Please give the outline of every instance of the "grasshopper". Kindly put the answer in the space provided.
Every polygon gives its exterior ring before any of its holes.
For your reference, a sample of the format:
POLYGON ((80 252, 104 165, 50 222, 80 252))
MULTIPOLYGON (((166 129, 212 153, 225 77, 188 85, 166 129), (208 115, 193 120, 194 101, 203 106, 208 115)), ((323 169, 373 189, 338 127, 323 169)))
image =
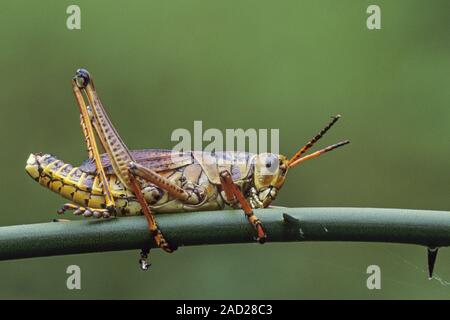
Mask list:
MULTIPOLYGON (((199 151, 190 151, 176 152, 169 150, 148 149, 144 150, 129 150, 112 124, 102 104, 95 88, 92 76, 84 69, 78 69, 71 82, 74 95, 80 111, 80 123, 87 147, 88 157, 80 166, 76 167, 62 161, 50 154, 32 153, 27 160, 26 170, 29 175, 43 186, 72 201, 58 210, 59 215, 70 209, 74 214, 86 217, 107 218, 114 216, 144 215, 147 221, 149 230, 157 246, 167 252, 173 252, 177 248, 166 240, 158 226, 154 214, 206 210, 221 210, 227 205, 233 208, 241 208, 255 232, 257 242, 264 243, 267 237, 262 223, 252 211, 256 208, 267 208, 275 198, 285 181, 288 170, 307 160, 314 158, 348 143, 348 139, 310 154, 304 155, 336 122, 341 116, 334 116, 328 124, 304 146, 290 158, 270 153, 253 154, 242 152, 227 152, 207 153, 199 151), (105 153, 101 155, 96 136, 105 153)), ((142 269, 147 269, 149 265, 146 261, 149 249, 142 249, 139 262, 142 269)))

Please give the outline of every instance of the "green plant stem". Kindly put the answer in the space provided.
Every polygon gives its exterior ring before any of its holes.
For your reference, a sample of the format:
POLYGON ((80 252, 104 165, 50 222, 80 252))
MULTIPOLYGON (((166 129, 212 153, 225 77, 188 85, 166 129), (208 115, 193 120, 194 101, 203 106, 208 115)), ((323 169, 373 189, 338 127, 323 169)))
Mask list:
MULTIPOLYGON (((416 244, 432 247, 450 246, 450 212, 399 209, 347 208, 273 208, 254 211, 262 221, 268 234, 268 242, 311 241, 343 241, 386 242, 416 244)), ((64 222, 56 222, 0 227, 0 260, 95 252, 140 249, 147 247, 154 247, 144 216, 134 217, 112 218, 108 220, 87 220, 64 222)), ((254 233, 240 209, 218 211, 157 215, 158 224, 168 240, 179 246, 243 243, 253 242, 254 233)))

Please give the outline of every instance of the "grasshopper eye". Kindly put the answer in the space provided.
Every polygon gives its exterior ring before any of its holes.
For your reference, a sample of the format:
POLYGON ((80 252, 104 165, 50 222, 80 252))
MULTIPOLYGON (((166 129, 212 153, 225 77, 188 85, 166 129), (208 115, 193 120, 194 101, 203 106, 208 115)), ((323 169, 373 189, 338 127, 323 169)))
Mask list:
POLYGON ((90 76, 89 72, 85 69, 78 69, 76 72, 76 76, 75 74, 74 79, 76 82, 78 87, 81 88, 85 88, 90 82, 90 76))
POLYGON ((265 157, 265 166, 266 168, 270 168, 274 167, 277 163, 277 161, 278 159, 272 155, 269 155, 265 157))
POLYGON ((262 168, 261 173, 263 175, 272 175, 275 173, 278 168, 278 158, 276 157, 272 154, 264 154, 259 157, 260 168, 262 168))

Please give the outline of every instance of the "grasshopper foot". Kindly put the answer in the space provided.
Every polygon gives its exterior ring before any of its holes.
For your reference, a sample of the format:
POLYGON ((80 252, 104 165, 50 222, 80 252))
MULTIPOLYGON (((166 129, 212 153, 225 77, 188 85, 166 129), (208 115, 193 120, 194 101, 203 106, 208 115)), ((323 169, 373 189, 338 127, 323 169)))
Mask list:
POLYGON ((73 211, 74 216, 75 215, 82 215, 87 218, 92 217, 92 216, 96 218, 109 218, 111 215, 110 210, 106 209, 97 209, 86 207, 77 206, 77 205, 69 203, 65 203, 62 208, 57 211, 58 214, 63 214, 67 211, 73 211))
POLYGON ((267 235, 263 226, 260 220, 254 215, 248 218, 249 222, 251 223, 255 230, 257 234, 257 237, 255 237, 255 240, 261 244, 263 244, 266 242, 267 236, 267 235))
POLYGON ((159 229, 156 229, 156 230, 152 232, 153 237, 156 243, 157 247, 161 248, 163 250, 168 253, 171 253, 177 250, 177 246, 170 244, 164 237, 162 233, 159 229))

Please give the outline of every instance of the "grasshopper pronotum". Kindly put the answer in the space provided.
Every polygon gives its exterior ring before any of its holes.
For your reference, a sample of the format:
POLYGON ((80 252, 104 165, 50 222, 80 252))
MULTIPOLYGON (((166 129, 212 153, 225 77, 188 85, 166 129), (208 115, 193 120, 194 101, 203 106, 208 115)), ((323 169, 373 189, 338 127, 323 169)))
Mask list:
MULTIPOLYGON (((348 143, 346 140, 304 156, 305 152, 313 146, 331 127, 341 116, 336 116, 312 139, 291 158, 270 153, 252 154, 241 152, 232 152, 210 153, 191 151, 187 152, 177 152, 151 149, 130 151, 124 143, 113 126, 96 92, 92 78, 86 70, 80 68, 72 80, 72 89, 79 107, 81 126, 87 146, 88 158, 78 167, 67 164, 50 154, 34 153, 29 156, 26 167, 28 174, 42 185, 60 194, 73 202, 64 205, 57 213, 63 213, 67 210, 73 210, 75 215, 82 215, 86 217, 107 218, 112 215, 117 216, 145 214, 149 229, 157 245, 165 251, 170 252, 176 249, 167 242, 158 227, 153 213, 165 213, 185 211, 219 210, 228 205, 234 208, 242 208, 248 220, 255 230, 259 242, 263 244, 267 237, 262 224, 253 212, 253 208, 264 208, 269 206, 284 183, 288 169, 348 143), (100 155, 95 133, 106 153, 100 155)), ((142 250, 140 263, 142 268, 147 269, 147 250, 142 250)))

